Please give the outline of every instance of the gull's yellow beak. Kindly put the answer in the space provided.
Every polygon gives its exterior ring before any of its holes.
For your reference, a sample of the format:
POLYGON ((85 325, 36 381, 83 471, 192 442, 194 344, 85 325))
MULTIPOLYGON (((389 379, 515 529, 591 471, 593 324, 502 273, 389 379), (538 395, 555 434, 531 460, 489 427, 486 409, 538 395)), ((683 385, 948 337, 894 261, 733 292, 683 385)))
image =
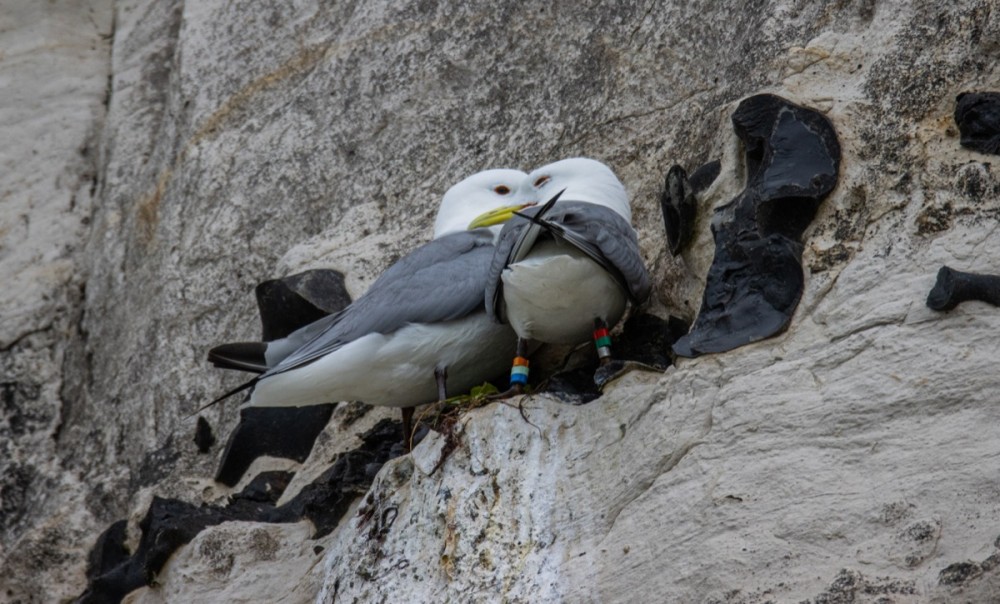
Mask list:
POLYGON ((536 202, 507 206, 488 211, 475 218, 466 229, 470 230, 478 228, 491 226, 503 223, 511 219, 517 211, 536 205, 536 202))

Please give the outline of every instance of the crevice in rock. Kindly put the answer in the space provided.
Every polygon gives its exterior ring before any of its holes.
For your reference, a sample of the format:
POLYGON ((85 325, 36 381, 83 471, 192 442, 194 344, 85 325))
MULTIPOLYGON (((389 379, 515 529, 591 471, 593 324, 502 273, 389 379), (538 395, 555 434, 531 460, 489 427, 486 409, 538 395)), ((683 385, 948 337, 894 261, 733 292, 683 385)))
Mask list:
POLYGON ((55 323, 49 322, 41 326, 19 334, 11 341, 8 343, 0 346, 0 352, 7 352, 24 342, 28 338, 51 331, 55 323))
POLYGON ((559 150, 569 147, 576 147, 588 138, 597 135, 598 131, 603 128, 619 122, 645 117, 656 114, 674 110, 683 103, 688 101, 696 96, 711 91, 707 88, 700 88, 692 91, 683 98, 667 105, 657 106, 650 109, 613 116, 601 122, 594 125, 585 132, 574 139, 561 145, 555 147, 549 155, 556 156, 560 155, 559 150))
POLYGON ((845 332, 831 336, 830 343, 835 343, 855 335, 878 328, 893 325, 900 325, 906 319, 906 310, 898 316, 881 319, 859 325, 845 332))
POLYGON ((64 434, 63 430, 65 426, 74 424, 75 414, 79 412, 86 395, 87 388, 93 383, 92 360, 88 350, 89 334, 85 326, 86 318, 86 301, 87 281, 83 280, 79 283, 76 295, 77 300, 75 316, 71 322, 69 343, 64 354, 62 362, 62 382, 58 390, 59 415, 52 431, 52 439, 58 443, 64 434))

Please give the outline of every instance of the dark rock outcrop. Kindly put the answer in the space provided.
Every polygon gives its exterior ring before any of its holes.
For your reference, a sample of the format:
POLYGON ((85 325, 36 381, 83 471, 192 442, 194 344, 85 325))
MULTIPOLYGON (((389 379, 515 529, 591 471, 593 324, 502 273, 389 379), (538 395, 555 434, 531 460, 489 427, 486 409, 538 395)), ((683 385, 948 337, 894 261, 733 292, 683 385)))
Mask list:
POLYGON ((716 245, 715 257, 709 272, 701 309, 690 333, 678 341, 672 348, 678 355, 692 357, 702 354, 722 352, 775 335, 786 328, 801 296, 804 281, 801 265, 802 244, 799 239, 822 201, 835 188, 840 161, 840 148, 832 123, 819 113, 773 95, 757 95, 742 101, 732 117, 734 129, 745 146, 747 181, 745 189, 731 202, 715 210, 712 229, 716 245))
POLYGON ((345 286, 343 274, 335 270, 321 269, 313 269, 282 278, 269 280, 260 283, 255 290, 262 326, 262 340, 269 341, 282 338, 299 328, 309 324, 323 317, 340 311, 351 303, 351 298, 345 286))
POLYGON ((685 170, 679 165, 672 166, 668 171, 659 201, 669 248, 672 254, 676 256, 687 244, 693 232, 697 206, 696 195, 710 186, 719 175, 722 166, 718 159, 700 166, 689 178, 685 170))
POLYGON ((140 524, 142 535, 135 551, 130 553, 126 547, 126 520, 115 522, 100 535, 88 558, 88 587, 76 602, 90 604, 120 601, 130 591, 152 583, 157 574, 173 553, 207 527, 231 520, 288 523, 308 518, 315 527, 314 537, 322 537, 336 528, 352 502, 366 491, 384 462, 403 453, 398 422, 384 420, 361 436, 363 442, 358 448, 342 455, 316 480, 302 489, 292 500, 280 506, 275 505, 293 476, 288 472, 265 472, 258 475, 238 494, 232 497, 226 506, 197 505, 174 499, 155 497, 140 524))
POLYGON ((1000 276, 962 272, 950 268, 946 266, 942 266, 938 273, 936 283, 928 295, 926 305, 933 310, 942 311, 948 311, 953 309, 962 302, 973 300, 983 301, 996 306, 1000 306, 1000 276))
POLYGON ((960 141, 961 145, 969 149, 983 153, 994 154, 1000 154, 1000 92, 965 92, 957 96, 954 118, 961 135, 960 141))
MULTIPOLYGON (((334 403, 298 408, 241 408, 239 423, 230 435, 215 479, 229 486, 235 485, 254 459, 265 455, 291 459, 301 462, 307 458, 317 437, 323 430, 333 411, 334 403)), ((297 329, 345 308, 352 302, 341 273, 333 270, 315 269, 282 278, 262 282, 255 289, 262 327, 262 338, 265 342, 285 337, 297 329)))

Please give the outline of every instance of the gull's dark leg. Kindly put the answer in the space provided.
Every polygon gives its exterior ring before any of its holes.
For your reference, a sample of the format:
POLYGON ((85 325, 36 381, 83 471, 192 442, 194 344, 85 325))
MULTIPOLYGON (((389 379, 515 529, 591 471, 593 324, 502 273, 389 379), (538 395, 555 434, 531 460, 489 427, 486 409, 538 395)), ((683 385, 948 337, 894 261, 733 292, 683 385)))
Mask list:
POLYGON ((640 364, 632 362, 612 359, 611 342, 606 323, 601 318, 595 318, 594 323, 595 328, 593 336, 599 359, 599 365, 594 374, 594 381, 600 390, 613 379, 629 371, 640 364))
POLYGON ((415 407, 402 407, 401 410, 404 447, 406 451, 410 451, 412 448, 412 444, 411 437, 413 428, 412 423, 415 407))
POLYGON ((594 318, 594 331, 593 336, 601 367, 607 365, 612 361, 611 345, 611 341, 606 324, 602 318, 594 318))
POLYGON ((526 357, 527 340, 519 337, 517 344, 516 355, 512 365, 510 380, 510 387, 509 391, 512 391, 512 395, 518 395, 523 393, 524 387, 528 382, 529 370, 529 362, 526 357))
POLYGON ((438 389, 438 400, 443 401, 447 399, 446 387, 447 373, 447 368, 435 368, 435 371, 434 371, 438 389))
POLYGON ((523 394, 524 388, 528 381, 529 367, 529 363, 526 357, 527 344, 527 340, 523 338, 518 338, 515 358, 513 362, 510 377, 510 386, 506 391, 492 395, 488 398, 491 400, 504 399, 523 394))

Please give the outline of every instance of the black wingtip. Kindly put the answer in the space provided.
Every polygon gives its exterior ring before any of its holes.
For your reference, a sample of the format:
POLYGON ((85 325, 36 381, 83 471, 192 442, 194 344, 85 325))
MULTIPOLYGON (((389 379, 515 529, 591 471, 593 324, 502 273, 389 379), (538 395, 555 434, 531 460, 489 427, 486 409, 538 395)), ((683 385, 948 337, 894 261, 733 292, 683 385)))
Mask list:
POLYGON ((208 352, 207 360, 218 368, 239 370, 256 373, 262 373, 268 370, 266 359, 267 342, 237 342, 218 345, 208 352))
POLYGON ((532 215, 524 214, 519 211, 515 211, 514 214, 540 226, 548 226, 549 223, 542 220, 543 216, 552 208, 564 192, 565 192, 565 188, 558 192, 543 205, 537 212, 532 215))
POLYGON ((253 387, 259 380, 258 376, 227 392, 199 408, 195 411, 184 418, 185 421, 194 417, 201 413, 205 410, 230 397, 253 387))
POLYGON ((558 192, 548 201, 542 207, 536 215, 536 216, 540 218, 551 209, 563 194, 567 190, 564 188, 558 192))

